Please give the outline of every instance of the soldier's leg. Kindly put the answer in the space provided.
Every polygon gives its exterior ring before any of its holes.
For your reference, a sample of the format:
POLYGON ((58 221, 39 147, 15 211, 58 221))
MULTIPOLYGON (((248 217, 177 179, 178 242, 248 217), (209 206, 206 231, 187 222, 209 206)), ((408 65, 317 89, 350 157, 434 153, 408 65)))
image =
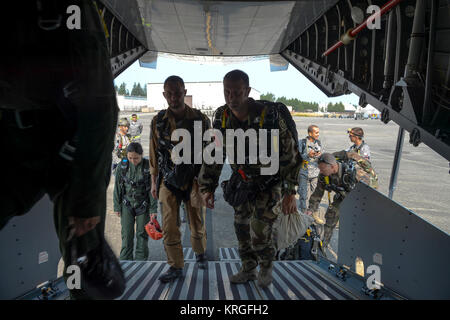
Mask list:
POLYGON ((149 214, 144 213, 140 215, 136 216, 136 243, 135 260, 144 261, 148 259, 149 254, 148 239, 148 235, 145 230, 145 226, 150 220, 149 214))
POLYGON ((255 202, 256 209, 251 219, 251 226, 252 244, 258 258, 261 268, 271 268, 276 253, 275 246, 272 240, 272 227, 278 215, 281 211, 280 207, 281 203, 281 198, 280 193, 276 191, 268 192, 258 194, 255 202))
POLYGON ((134 260, 133 255, 134 246, 135 224, 135 217, 128 209, 123 207, 121 215, 121 235, 122 243, 119 260, 134 260))
POLYGON ((299 184, 297 192, 299 195, 299 211, 304 212, 307 208, 308 188, 308 180, 307 171, 306 174, 302 170, 299 175, 299 184))
POLYGON ((161 202, 162 224, 164 248, 166 252, 168 264, 175 268, 184 268, 184 260, 181 242, 181 233, 179 229, 180 225, 179 216, 179 208, 180 204, 177 200, 176 196, 164 185, 164 181, 162 181, 160 186, 159 195, 159 199, 161 202))
POLYGON ((191 201, 186 201, 185 206, 187 212, 191 237, 191 242, 192 248, 196 254, 201 254, 205 253, 206 249, 206 244, 207 238, 206 233, 205 214, 203 208, 196 208, 191 206, 191 201))
POLYGON ((316 178, 308 178, 307 195, 306 206, 309 206, 309 199, 312 193, 313 193, 317 186, 318 181, 318 177, 314 177, 316 178))
POLYGON ((255 209, 255 205, 250 203, 246 203, 242 205, 234 208, 235 213, 234 220, 234 226, 236 235, 238 242, 238 250, 241 260, 242 265, 241 270, 244 272, 249 272, 255 269, 258 265, 257 256, 255 251, 252 247, 252 244, 250 230, 250 219, 255 209))
POLYGON ((337 224, 339 220, 339 209, 341 201, 334 201, 334 202, 330 204, 326 212, 325 217, 326 221, 324 227, 324 233, 323 246, 326 247, 329 243, 333 234, 333 231, 337 224))

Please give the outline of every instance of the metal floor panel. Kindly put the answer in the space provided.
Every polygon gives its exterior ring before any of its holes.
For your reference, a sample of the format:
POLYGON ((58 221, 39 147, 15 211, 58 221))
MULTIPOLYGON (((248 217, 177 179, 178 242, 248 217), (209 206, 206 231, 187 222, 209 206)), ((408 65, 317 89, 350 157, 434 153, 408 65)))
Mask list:
POLYGON ((183 252, 184 260, 187 261, 196 261, 196 258, 195 253, 191 247, 185 247, 183 248, 183 252))
POLYGON ((240 257, 237 248, 219 248, 219 260, 222 261, 227 260, 225 261, 235 260, 240 261, 240 257))
POLYGON ((157 280, 158 276, 168 270, 167 262, 150 262, 122 261, 121 265, 124 270, 127 283, 125 293, 117 300, 337 300, 343 300, 358 299, 360 295, 351 293, 349 289, 342 286, 338 281, 324 275, 314 263, 309 261, 274 261, 273 282, 269 287, 263 289, 257 286, 255 281, 237 285, 230 283, 229 277, 238 271, 241 265, 239 261, 210 261, 206 270, 199 269, 197 263, 189 261, 185 262, 184 277, 170 283, 164 284, 157 280))

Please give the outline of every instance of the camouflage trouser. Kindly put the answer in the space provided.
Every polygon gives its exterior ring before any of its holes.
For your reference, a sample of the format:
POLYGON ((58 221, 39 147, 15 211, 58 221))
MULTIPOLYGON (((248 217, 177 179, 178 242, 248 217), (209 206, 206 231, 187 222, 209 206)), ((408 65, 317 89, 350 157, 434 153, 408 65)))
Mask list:
POLYGON ((275 246, 272 240, 272 226, 276 219, 278 211, 276 208, 280 205, 281 193, 278 188, 273 188, 270 192, 259 193, 255 201, 246 203, 238 207, 234 207, 235 213, 234 225, 236 234, 239 244, 239 253, 242 263, 242 270, 247 272, 257 267, 258 263, 262 268, 269 268, 274 260, 276 251, 275 246))
POLYGON ((299 186, 297 192, 299 195, 299 205, 298 207, 301 212, 305 212, 305 211, 308 207, 309 198, 312 193, 315 189, 317 185, 318 181, 318 177, 312 178, 308 178, 308 172, 304 172, 300 171, 299 180, 299 186))
POLYGON ((326 221, 324 227, 323 246, 326 247, 329 243, 331 239, 333 232, 333 231, 337 224, 339 220, 339 211, 340 205, 343 200, 344 199, 340 199, 332 202, 329 206, 325 214, 325 217, 326 221))

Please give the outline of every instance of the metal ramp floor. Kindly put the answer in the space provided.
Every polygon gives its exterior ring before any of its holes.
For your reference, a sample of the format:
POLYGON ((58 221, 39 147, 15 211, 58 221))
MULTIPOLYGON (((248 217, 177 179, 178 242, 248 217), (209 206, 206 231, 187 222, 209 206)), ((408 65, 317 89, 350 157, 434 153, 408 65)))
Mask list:
POLYGON ((121 261, 127 283, 125 293, 116 300, 341 300, 368 299, 362 293, 348 285, 344 282, 326 271, 324 267, 313 261, 274 261, 273 282, 269 287, 263 289, 257 286, 255 281, 251 281, 245 284, 231 284, 229 280, 230 276, 238 271, 240 267, 240 261, 236 248, 219 248, 219 255, 222 261, 209 261, 207 270, 199 269, 195 259, 195 255, 191 248, 184 248, 185 260, 184 276, 172 282, 164 284, 158 280, 159 275, 167 271, 169 267, 166 262, 158 261, 121 261))

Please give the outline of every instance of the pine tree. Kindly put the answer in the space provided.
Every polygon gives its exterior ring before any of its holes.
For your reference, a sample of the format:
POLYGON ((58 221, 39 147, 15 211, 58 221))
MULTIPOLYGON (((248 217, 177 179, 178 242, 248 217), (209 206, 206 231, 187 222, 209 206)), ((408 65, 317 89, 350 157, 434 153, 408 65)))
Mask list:
POLYGON ((261 100, 265 100, 273 102, 275 102, 276 97, 275 96, 273 93, 267 92, 269 93, 264 94, 263 93, 260 97, 261 100))
POLYGON ((120 86, 118 92, 118 94, 124 96, 124 95, 128 95, 128 90, 126 88, 126 84, 123 82, 120 86))

